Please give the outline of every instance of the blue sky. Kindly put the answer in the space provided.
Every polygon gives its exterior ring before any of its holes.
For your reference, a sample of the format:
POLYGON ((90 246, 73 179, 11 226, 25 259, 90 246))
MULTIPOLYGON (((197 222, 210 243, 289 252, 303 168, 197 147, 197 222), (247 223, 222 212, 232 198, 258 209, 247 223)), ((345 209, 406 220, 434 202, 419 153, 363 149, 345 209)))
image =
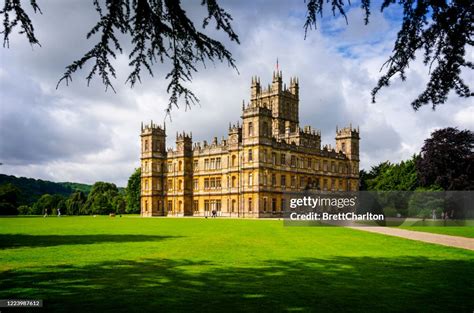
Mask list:
MULTIPOLYGON (((419 151, 424 139, 435 129, 450 126, 474 129, 474 112, 471 100, 452 97, 434 112, 428 106, 415 113, 409 104, 423 89, 429 74, 419 59, 409 68, 407 81, 393 80, 391 87, 381 91, 374 105, 370 100, 370 92, 380 75, 380 67, 389 55, 400 23, 400 12, 394 7, 381 14, 377 3, 373 7, 369 25, 363 24, 363 13, 356 2, 348 12, 349 26, 342 17, 325 13, 317 29, 309 32, 305 41, 303 28, 305 9, 303 1, 221 1, 222 6, 232 14, 236 31, 242 44, 229 43, 223 35, 210 27, 206 32, 223 40, 236 59, 239 73, 218 62, 196 73, 190 86, 200 99, 200 105, 186 111, 182 109, 172 111, 172 121, 167 122, 168 146, 173 146, 176 131, 192 131, 195 142, 227 135, 228 123, 239 120, 242 100, 249 101, 251 75, 259 75, 263 84, 270 83, 277 56, 286 83, 292 75, 300 78, 300 126, 309 125, 321 130, 324 144, 334 144, 335 126, 358 125, 361 130, 361 164, 364 169, 385 160, 400 161, 419 151)), ((78 72, 69 87, 63 86, 56 90, 56 84, 66 65, 78 58, 94 44, 84 36, 98 18, 89 1, 71 1, 51 0, 40 3, 44 14, 33 17, 41 47, 31 48, 24 38, 14 34, 11 39, 10 48, 0 50, 0 160, 2 173, 60 181, 94 182, 99 180, 115 182, 122 187, 139 162, 139 134, 141 121, 164 121, 168 98, 164 76, 169 65, 156 66, 154 78, 143 76, 143 83, 131 89, 124 84, 129 70, 126 55, 120 55, 115 63, 119 75, 114 83, 117 93, 105 92, 99 81, 95 79, 88 88, 85 81, 86 71, 78 72)), ((186 10, 197 19, 204 13, 195 3, 186 10)), ((465 80, 472 84, 472 75, 465 80)))

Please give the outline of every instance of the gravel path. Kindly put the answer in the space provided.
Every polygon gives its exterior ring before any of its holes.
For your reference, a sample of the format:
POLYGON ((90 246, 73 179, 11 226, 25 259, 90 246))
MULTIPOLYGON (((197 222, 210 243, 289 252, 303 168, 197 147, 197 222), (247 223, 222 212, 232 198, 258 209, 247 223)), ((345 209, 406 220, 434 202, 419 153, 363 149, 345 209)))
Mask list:
POLYGON ((437 234, 425 232, 416 231, 412 231, 403 229, 388 227, 370 227, 350 226, 349 228, 387 235, 392 236, 400 237, 408 239, 421 241, 425 242, 466 249, 474 251, 474 239, 470 238, 455 236, 437 234))

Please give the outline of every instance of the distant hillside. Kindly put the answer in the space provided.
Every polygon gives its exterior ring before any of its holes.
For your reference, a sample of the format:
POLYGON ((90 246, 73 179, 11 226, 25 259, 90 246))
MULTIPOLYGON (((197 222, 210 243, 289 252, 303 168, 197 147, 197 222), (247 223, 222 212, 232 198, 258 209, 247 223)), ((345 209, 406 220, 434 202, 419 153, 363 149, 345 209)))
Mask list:
POLYGON ((81 191, 87 194, 90 193, 91 189, 92 189, 92 185, 82 184, 82 183, 64 182, 60 182, 62 183, 57 183, 71 189, 75 191, 81 191))
POLYGON ((17 187, 21 190, 21 195, 20 204, 31 204, 38 200, 43 194, 57 194, 67 196, 76 191, 81 191, 85 193, 89 193, 92 187, 91 185, 82 184, 78 183, 64 182, 59 183, 37 179, 21 177, 18 177, 11 175, 0 174, 0 185, 7 184, 9 183, 17 187))

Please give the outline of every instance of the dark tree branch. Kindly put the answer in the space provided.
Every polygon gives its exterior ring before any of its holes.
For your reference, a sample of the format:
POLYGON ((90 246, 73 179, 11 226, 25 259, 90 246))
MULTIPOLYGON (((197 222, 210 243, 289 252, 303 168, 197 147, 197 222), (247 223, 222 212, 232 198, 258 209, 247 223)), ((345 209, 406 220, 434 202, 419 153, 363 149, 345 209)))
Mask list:
MULTIPOLYGON (((0 33, 4 34, 3 47, 9 47, 9 37, 15 27, 19 24, 20 28, 19 34, 25 34, 28 40, 32 46, 36 44, 40 46, 39 42, 35 35, 33 25, 31 19, 21 6, 21 0, 6 0, 2 10, 1 9, 0 14, 3 14, 3 25, 4 29, 0 33), (10 14, 14 14, 14 17, 11 17, 10 14)), ((40 14, 42 13, 40 9, 35 0, 30 0, 30 4, 36 14, 38 11, 40 14)))

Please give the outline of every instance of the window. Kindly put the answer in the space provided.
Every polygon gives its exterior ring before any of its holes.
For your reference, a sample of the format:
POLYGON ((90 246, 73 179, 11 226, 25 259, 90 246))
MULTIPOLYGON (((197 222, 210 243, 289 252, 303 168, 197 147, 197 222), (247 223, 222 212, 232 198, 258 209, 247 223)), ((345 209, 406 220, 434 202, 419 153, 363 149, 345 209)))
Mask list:
POLYGON ((272 164, 275 165, 277 164, 277 157, 276 153, 272 153, 272 164))
POLYGON ((216 188, 219 188, 220 190, 221 186, 221 178, 219 177, 217 178, 216 179, 216 188))
POLYGON ((262 158, 263 162, 265 162, 266 164, 267 160, 267 151, 264 149, 262 152, 262 158))
POLYGON ((318 170, 319 172, 320 168, 320 162, 321 161, 317 160, 315 162, 315 170, 318 170))
POLYGON ((266 212, 267 210, 267 199, 265 196, 263 199, 263 212, 266 212))
POLYGON ((234 198, 232 201, 231 212, 235 212, 236 205, 236 201, 234 198))
POLYGON ((345 153, 346 153, 346 147, 345 143, 342 143, 341 148, 342 152, 345 153))
POLYGON ((198 160, 194 160, 193 163, 193 170, 196 171, 198 170, 198 160))
POLYGON ((170 178, 168 181, 168 190, 171 191, 173 190, 173 182, 170 178))
POLYGON ((285 165, 286 164, 285 155, 286 154, 281 154, 280 159, 280 163, 281 165, 285 165))
POLYGON ((293 154, 291 157, 291 166, 294 167, 296 166, 296 158, 293 154))
POLYGON ((281 211, 284 211, 285 209, 285 199, 282 198, 281 201, 281 211))
POLYGON ((193 210, 196 214, 199 210, 198 205, 198 200, 193 200, 193 210))
POLYGON ((182 161, 179 161, 178 166, 178 171, 182 171, 182 161))
POLYGON ((276 186, 276 174, 272 174, 272 186, 276 186))
POLYGON ((146 199, 144 205, 145 212, 149 211, 148 210, 148 202, 146 199))
POLYGON ((173 211, 173 202, 170 200, 168 200, 168 211, 173 211))
POLYGON ((276 198, 272 198, 272 202, 271 207, 272 212, 275 212, 276 210, 276 200, 277 202, 276 198))
POLYGON ((248 176, 248 186, 252 186, 253 184, 253 175, 251 172, 248 176))
POLYGON ((266 186, 267 184, 267 177, 268 179, 267 174, 264 173, 262 179, 263 177, 263 185, 266 186))
POLYGON ((148 180, 145 180, 145 190, 148 190, 148 186, 149 188, 148 184, 148 180))
POLYGON ((143 171, 146 172, 148 171, 148 162, 146 161, 145 160, 144 165, 143 171))
POLYGON ((287 175, 283 174, 281 176, 281 187, 286 187, 286 176, 287 175))
POLYGON ((265 137, 269 135, 268 123, 267 122, 263 122, 263 136, 265 136, 265 137))
POLYGON ((248 136, 253 136, 253 123, 251 122, 249 122, 248 127, 248 136))
POLYGON ((328 162, 327 161, 323 161, 323 171, 326 172, 328 171, 328 162))
POLYGON ((331 191, 335 191, 336 189, 335 183, 336 183, 334 178, 332 178, 331 181, 331 191))
POLYGON ((205 159, 204 162, 204 168, 205 170, 209 170, 209 159, 205 159))
POLYGON ((336 162, 331 162, 331 172, 336 172, 335 163, 336 162))
POLYGON ((253 161, 253 158, 252 149, 249 149, 248 152, 248 160, 249 162, 253 161))
POLYGON ((168 162, 167 165, 167 170, 168 172, 172 172, 173 170, 173 166, 172 162, 168 162))
POLYGON ((211 189, 215 189, 216 185, 216 181, 215 178, 210 178, 210 187, 211 189))
POLYGON ((232 166, 236 166, 236 155, 232 155, 232 164, 231 162, 232 166))
POLYGON ((198 190, 199 186, 198 179, 193 179, 193 188, 194 190, 198 190))
POLYGON ((216 158, 216 169, 221 169, 221 158, 216 158))
POLYGON ((144 143, 144 151, 148 151, 149 150, 148 141, 149 140, 145 140, 144 143))
POLYGON ((210 169, 215 169, 216 167, 216 162, 215 158, 211 158, 210 161, 210 169))
POLYGON ((210 185, 209 182, 209 178, 205 178, 204 181, 204 189, 207 190, 208 190, 210 185))
POLYGON ((210 204, 209 200, 204 200, 204 210, 207 212, 209 212, 210 204))
POLYGON ((305 178, 304 177, 300 177, 300 186, 301 188, 305 187, 305 178))
POLYGON ((328 181, 329 180, 325 179, 323 181, 323 190, 326 191, 328 190, 328 181))
POLYGON ((313 159, 309 158, 307 160, 307 168, 310 169, 312 168, 312 160, 313 159))
POLYGON ((291 176, 291 187, 294 187, 292 188, 296 187, 296 176, 291 176))
POLYGON ((232 176, 232 187, 236 187, 236 176, 232 176))
POLYGON ((178 190, 180 190, 180 192, 183 188, 183 184, 182 180, 178 180, 178 190))
POLYGON ((248 198, 248 211, 251 212, 252 212, 252 198, 248 198))

